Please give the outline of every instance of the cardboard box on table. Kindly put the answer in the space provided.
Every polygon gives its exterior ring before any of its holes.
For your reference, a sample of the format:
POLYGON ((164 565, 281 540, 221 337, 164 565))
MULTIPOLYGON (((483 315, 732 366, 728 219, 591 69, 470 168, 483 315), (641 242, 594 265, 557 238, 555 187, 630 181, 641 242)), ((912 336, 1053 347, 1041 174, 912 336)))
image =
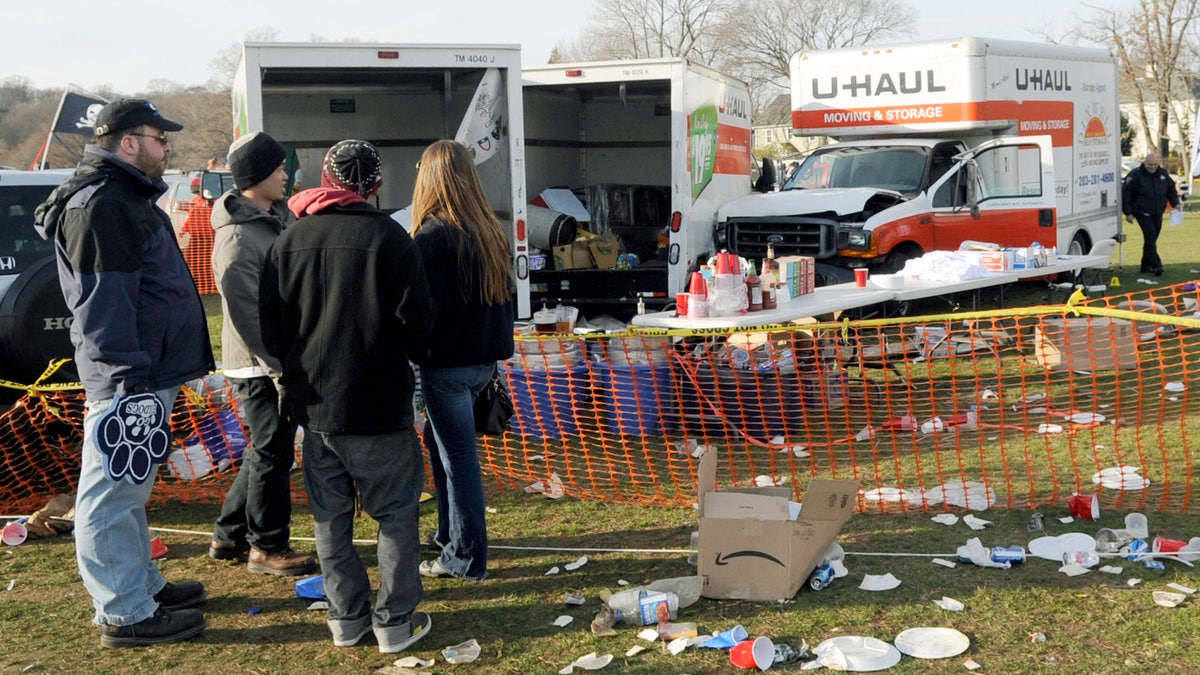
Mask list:
POLYGON ((702 457, 699 470, 700 537, 699 544, 699 574, 704 578, 703 597, 768 601, 791 598, 803 586, 856 506, 858 484, 857 480, 814 480, 809 483, 805 500, 797 520, 790 519, 791 487, 715 489, 717 453, 711 450, 702 457))
POLYGON ((1043 319, 1036 328, 1034 339, 1035 356, 1040 365, 1051 370, 1084 370, 1088 371, 1137 368, 1138 363, 1137 338, 1132 323, 1126 320, 1106 317, 1091 317, 1069 318, 1052 317, 1043 319))

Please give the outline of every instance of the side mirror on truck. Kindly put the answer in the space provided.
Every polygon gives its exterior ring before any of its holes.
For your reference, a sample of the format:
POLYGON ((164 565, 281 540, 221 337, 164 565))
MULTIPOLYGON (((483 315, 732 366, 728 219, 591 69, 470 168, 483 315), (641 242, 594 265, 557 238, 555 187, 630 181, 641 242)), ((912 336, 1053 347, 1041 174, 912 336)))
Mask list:
POLYGON ((758 192, 766 193, 774 190, 776 182, 776 167, 771 157, 763 157, 758 179, 753 183, 753 189, 758 192))

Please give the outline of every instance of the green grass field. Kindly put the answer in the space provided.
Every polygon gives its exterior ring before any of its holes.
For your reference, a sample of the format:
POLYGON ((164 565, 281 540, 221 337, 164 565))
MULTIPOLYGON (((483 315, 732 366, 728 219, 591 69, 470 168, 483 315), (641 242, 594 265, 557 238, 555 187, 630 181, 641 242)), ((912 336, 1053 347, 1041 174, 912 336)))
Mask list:
MULTIPOLYGON (((994 523, 982 531, 933 523, 926 514, 853 516, 837 539, 847 551, 849 575, 819 593, 803 588, 795 597, 777 602, 703 600, 681 612, 678 621, 695 622, 702 634, 742 624, 750 632, 796 648, 841 635, 864 635, 890 642, 900 631, 917 626, 952 626, 970 637, 968 652, 942 661, 904 658, 892 673, 963 673, 965 659, 974 659, 986 673, 1194 672, 1200 668, 1193 597, 1174 609, 1156 606, 1151 593, 1172 583, 1200 588, 1200 573, 1185 564, 1169 561, 1161 574, 1124 558, 1108 562, 1121 568, 1119 576, 1094 571, 1079 577, 1065 577, 1054 562, 1036 559, 1003 571, 961 563, 951 570, 930 563, 932 555, 953 560, 957 547, 977 536, 985 546, 1027 545, 1034 537, 1123 527, 1124 511, 1103 510, 1099 522, 1060 523, 1066 500, 1037 506, 1046 517, 1045 532, 1028 531, 1030 508, 995 509, 975 514, 994 523), (903 582, 895 590, 873 593, 858 589, 864 574, 892 574, 903 582), (946 595, 964 603, 963 612, 947 612, 933 603, 946 595)), ((639 641, 636 627, 619 627, 616 637, 594 637, 588 629, 603 589, 694 573, 685 553, 698 518, 691 508, 642 507, 500 491, 486 477, 492 545, 489 580, 478 583, 426 579, 422 609, 433 615, 433 631, 408 653, 439 662, 416 672, 553 673, 589 651, 615 655, 605 673, 733 673, 726 652, 690 649, 672 656, 664 643, 639 641), (450 666, 439 657, 441 648, 474 638, 482 645, 482 657, 472 665, 450 666), (576 570, 545 574, 587 553, 590 562, 576 570), (587 600, 583 607, 562 604, 565 592, 581 593, 587 600), (563 629, 552 625, 560 614, 575 619, 563 629), (640 643, 647 651, 625 658, 626 650, 640 643), (675 549, 669 553, 635 553, 632 549, 675 549)), ((204 555, 219 505, 169 505, 150 512, 151 526, 188 531, 161 535, 172 551, 161 566, 169 579, 196 578, 208 585, 207 631, 195 641, 161 647, 116 651, 100 649, 88 597, 77 575, 69 536, 0 549, 0 605, 5 638, 0 644, 0 672, 87 673, 177 672, 182 673, 370 673, 390 665, 396 657, 380 655, 369 637, 352 649, 332 646, 322 612, 306 612, 307 601, 296 599, 291 580, 249 574, 237 565, 213 561, 204 555)), ((1155 283, 1175 283, 1200 277, 1200 216, 1190 215, 1183 226, 1165 230, 1160 246, 1168 271, 1155 283)), ((1200 533, 1194 514, 1149 513, 1149 532, 1185 540, 1200 533)), ((1120 267, 1113 266, 1123 291, 1137 289, 1140 236, 1134 226, 1120 267)), ((1045 286, 1029 283, 1008 296, 1007 305, 1041 303, 1045 286)), ((294 515, 294 536, 311 537, 313 520, 301 504, 294 515)), ((422 532, 432 529, 436 510, 427 502, 422 511, 422 532)), ((358 537, 370 540, 375 523, 365 517, 358 522, 358 537)), ((357 549, 374 574, 374 548, 366 543, 357 549)), ((209 298, 210 322, 219 334, 219 304, 209 298)), ((800 672, 800 663, 777 664, 772 671, 800 672)), ((297 549, 312 550, 311 542, 297 541, 297 549)))

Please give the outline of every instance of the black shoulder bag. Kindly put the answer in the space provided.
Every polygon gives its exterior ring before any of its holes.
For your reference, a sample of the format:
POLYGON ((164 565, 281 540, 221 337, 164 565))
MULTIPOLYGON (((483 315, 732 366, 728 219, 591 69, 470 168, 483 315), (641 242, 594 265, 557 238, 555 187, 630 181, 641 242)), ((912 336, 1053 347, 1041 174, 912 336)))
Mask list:
POLYGON ((476 431, 481 434, 488 435, 500 435, 510 428, 510 420, 515 411, 514 404, 497 368, 494 372, 491 380, 480 393, 476 399, 473 407, 476 431))

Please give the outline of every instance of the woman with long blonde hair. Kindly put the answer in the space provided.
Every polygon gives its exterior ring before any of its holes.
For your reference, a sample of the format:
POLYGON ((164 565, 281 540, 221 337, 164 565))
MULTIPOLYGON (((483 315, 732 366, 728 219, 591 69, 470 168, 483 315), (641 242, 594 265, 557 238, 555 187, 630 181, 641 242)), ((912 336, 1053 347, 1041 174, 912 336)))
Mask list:
POLYGON ((425 576, 481 580, 487 576, 487 538, 483 489, 477 451, 473 410, 474 400, 492 378, 497 361, 513 356, 512 262, 507 236, 488 204, 474 164, 466 148, 453 140, 439 140, 425 149, 419 165, 412 206, 413 237, 419 249, 436 313, 433 328, 410 356, 421 369, 421 387, 426 406, 425 446, 429 450, 438 506, 438 524, 429 541, 442 552, 438 558, 421 563, 420 570, 425 576))

